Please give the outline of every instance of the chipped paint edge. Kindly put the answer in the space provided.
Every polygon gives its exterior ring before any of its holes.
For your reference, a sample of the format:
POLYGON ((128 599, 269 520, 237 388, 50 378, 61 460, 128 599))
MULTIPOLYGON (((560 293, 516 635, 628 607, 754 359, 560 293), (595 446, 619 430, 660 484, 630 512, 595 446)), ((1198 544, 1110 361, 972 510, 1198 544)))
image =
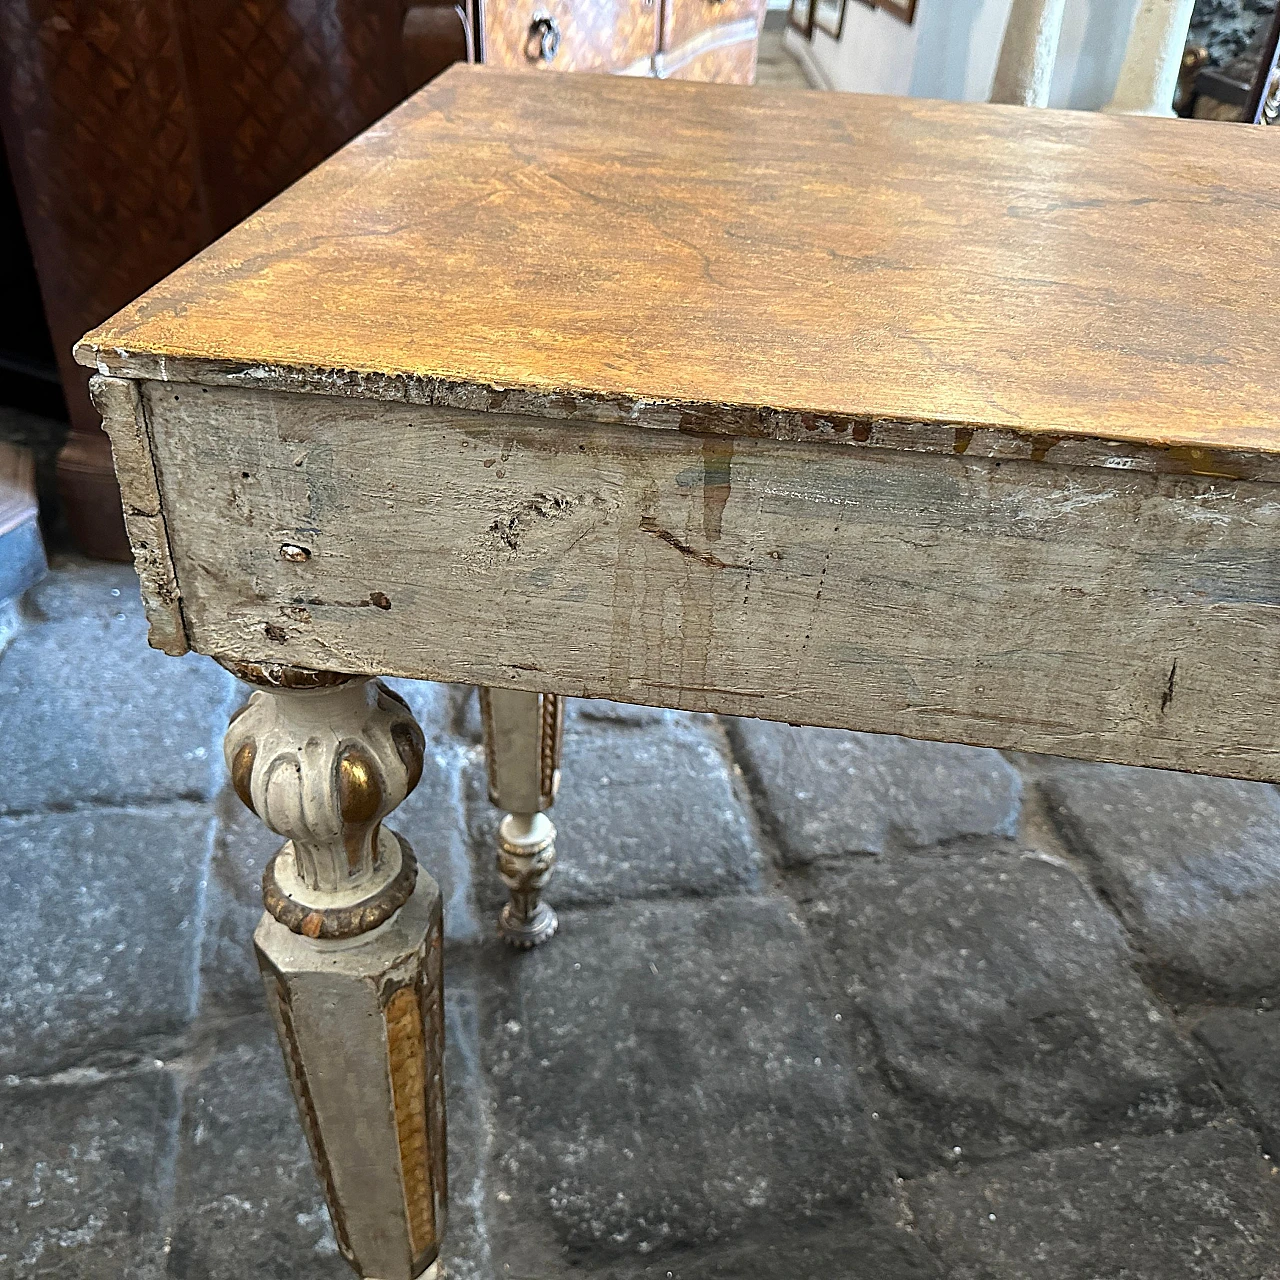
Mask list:
POLYGON ((154 464, 151 440, 137 381, 101 374, 90 379, 90 394, 111 443, 116 473, 121 492, 125 522, 149 627, 149 644, 173 657, 188 653, 190 645, 154 464))
POLYGON ((438 376, 253 363, 139 353, 82 340, 75 350, 76 359, 103 377, 257 389, 389 401, 431 407, 704 434, 848 444, 892 451, 966 455, 997 460, 1019 460, 1145 472, 1280 482, 1280 454, 1242 446, 1111 439, 1067 429, 992 425, 851 414, 821 413, 787 408, 657 399, 562 389, 510 387, 438 376))

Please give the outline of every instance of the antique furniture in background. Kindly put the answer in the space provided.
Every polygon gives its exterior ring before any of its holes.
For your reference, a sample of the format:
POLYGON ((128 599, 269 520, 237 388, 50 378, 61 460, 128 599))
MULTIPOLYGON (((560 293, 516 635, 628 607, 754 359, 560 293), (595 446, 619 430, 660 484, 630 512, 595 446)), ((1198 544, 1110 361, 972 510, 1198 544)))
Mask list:
POLYGON ((1274 124, 1280 117, 1280 72, 1276 69, 1280 56, 1280 5, 1267 23, 1258 29, 1248 48, 1221 67, 1204 67, 1197 75, 1192 113, 1196 118, 1274 124))
MULTIPOLYGON (((1280 160, 1266 133, 1148 119, 833 94, 816 115, 806 95, 598 76, 544 77, 457 67, 80 345, 112 440, 154 645, 211 655, 260 688, 226 738, 237 792, 286 842, 266 876, 258 947, 294 1086, 343 1252, 363 1277, 403 1280, 434 1267, 444 1221, 438 890, 382 822, 417 781, 423 742, 403 704, 376 682, 383 673, 488 686, 489 761, 518 893, 536 892, 559 745, 558 696, 584 696, 1279 781, 1280 353, 1270 339, 1280 267, 1250 250, 1272 236, 1280 160), (1222 276, 1223 246, 1249 269, 1222 276)), ((524 925, 550 928, 526 895, 524 925)))
POLYGON ((408 0, 9 0, 0 7, 0 123, 58 357, 73 432, 59 459, 60 484, 73 536, 86 551, 109 557, 128 556, 108 447, 69 349, 73 341, 256 209, 453 61, 476 57, 514 67, 623 71, 676 78, 751 81, 763 0, 560 0, 414 3, 408 0))
POLYGON ((480 60, 509 69, 527 68, 610 72, 653 77, 736 83, 752 83, 765 0, 520 0, 516 3, 481 0, 480 60))
POLYGON ((127 556, 109 450, 70 350, 76 336, 183 262, 384 113, 406 94, 400 46, 402 0, 214 0, 175 4, 160 0, 15 0, 0 7, 0 122, 63 378, 72 433, 59 461, 60 485, 73 535, 83 548, 105 556, 127 556))

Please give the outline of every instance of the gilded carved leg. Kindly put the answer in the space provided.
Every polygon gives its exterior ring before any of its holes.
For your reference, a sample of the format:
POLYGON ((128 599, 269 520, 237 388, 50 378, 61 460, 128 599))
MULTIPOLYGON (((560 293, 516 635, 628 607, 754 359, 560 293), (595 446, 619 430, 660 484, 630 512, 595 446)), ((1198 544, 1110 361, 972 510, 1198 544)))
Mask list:
POLYGON ((481 688, 480 695, 490 800, 506 813, 499 827, 497 865, 511 896, 499 919, 499 933, 512 945, 528 948, 549 940, 559 927, 556 913, 540 896, 553 871, 555 828, 544 812, 553 802, 559 781, 559 764, 563 725, 563 700, 556 695, 481 688))
POLYGON ((440 896, 436 882, 418 869, 411 848, 381 822, 413 789, 422 772, 423 734, 403 701, 375 679, 238 663, 230 669, 258 689, 230 724, 224 748, 237 795, 285 842, 264 873, 264 915, 255 933, 255 946, 298 1107, 343 1256, 367 1280, 439 1279, 437 1256, 447 1213, 440 896))

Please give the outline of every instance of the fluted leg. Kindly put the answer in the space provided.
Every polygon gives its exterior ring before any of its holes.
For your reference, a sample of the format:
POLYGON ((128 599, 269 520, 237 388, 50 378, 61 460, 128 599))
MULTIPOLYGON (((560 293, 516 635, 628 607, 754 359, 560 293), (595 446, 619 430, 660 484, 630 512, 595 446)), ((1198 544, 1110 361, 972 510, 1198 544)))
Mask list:
POLYGON ((544 812, 553 802, 559 781, 559 763, 563 724, 563 701, 556 695, 481 688, 480 693, 490 800, 506 813, 499 827, 497 864, 511 897, 499 917, 499 933, 514 946, 533 947, 552 938, 558 926, 556 913, 540 896, 553 871, 555 828, 544 812))
POLYGON ((253 939, 298 1107, 343 1256, 365 1280, 408 1280, 440 1277, 437 1257, 447 1214, 440 889, 418 868, 409 845, 381 822, 416 786, 422 771, 423 735, 404 702, 377 680, 241 663, 230 668, 258 688, 228 729, 225 750, 235 789, 245 804, 286 841, 264 874, 264 914, 253 939))

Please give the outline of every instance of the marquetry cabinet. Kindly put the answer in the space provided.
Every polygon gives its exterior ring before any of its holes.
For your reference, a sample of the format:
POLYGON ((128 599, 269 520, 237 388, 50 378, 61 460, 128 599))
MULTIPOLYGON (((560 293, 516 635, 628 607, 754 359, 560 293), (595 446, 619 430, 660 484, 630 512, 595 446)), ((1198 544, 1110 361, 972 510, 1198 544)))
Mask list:
POLYGON ((566 70, 608 72, 652 77, 749 84, 754 78, 758 36, 765 6, 764 0, 515 0, 484 0, 481 6, 479 55, 482 61, 513 69, 566 70))

